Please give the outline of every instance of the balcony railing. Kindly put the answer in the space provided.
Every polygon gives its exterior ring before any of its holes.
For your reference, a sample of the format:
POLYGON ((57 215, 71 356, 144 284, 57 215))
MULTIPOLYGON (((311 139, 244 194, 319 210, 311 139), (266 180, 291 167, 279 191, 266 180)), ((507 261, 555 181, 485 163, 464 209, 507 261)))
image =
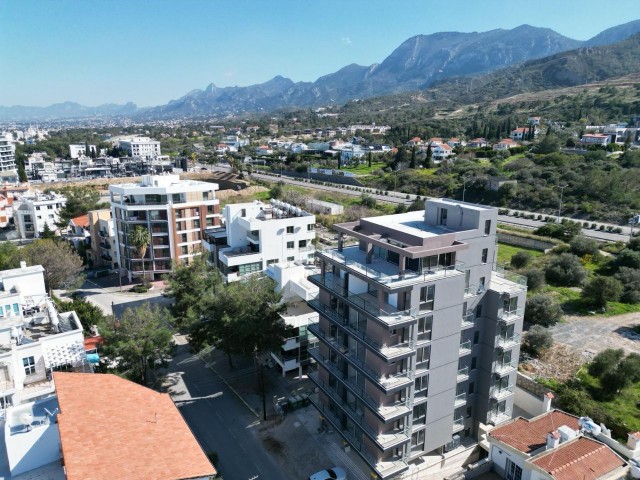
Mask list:
POLYGON ((247 239, 251 241, 258 242, 260 241, 260 237, 259 233, 247 232, 247 239))
POLYGON ((468 297, 477 295, 479 293, 478 291, 478 287, 475 285, 470 285, 466 287, 465 286, 464 295, 468 297))
POLYGON ((454 400, 454 408, 457 408, 465 404, 466 404, 466 393, 462 392, 464 393, 457 394, 454 400))
POLYGON ((461 382, 467 380, 469 377, 469 367, 466 366, 458 370, 457 375, 457 382, 461 382))
POLYGON ((497 346, 503 349, 507 349, 512 348, 516 346, 520 343, 521 335, 519 334, 513 334, 508 336, 500 334, 496 336, 496 346, 497 346))
POLYGON ((490 388, 490 397, 498 401, 508 397, 513 394, 515 389, 514 386, 502 387, 497 387, 495 386, 490 388))
POLYGON ((524 288, 528 287, 527 286, 527 277, 513 272, 509 270, 505 269, 504 264, 495 265, 495 272, 498 277, 503 278, 515 283, 524 288))
POLYGON ((518 362, 516 360, 512 360, 509 362, 503 362, 499 360, 494 362, 492 368, 493 372, 500 376, 504 376, 509 374, 517 369, 518 362))
POLYGON ((501 322, 505 323, 510 324, 514 322, 518 319, 523 317, 524 313, 524 309, 523 307, 512 310, 503 310, 498 314, 498 318, 501 322))
POLYGON ((475 326, 475 313, 474 311, 470 311, 463 315, 462 320, 461 328, 464 329, 471 328, 475 326))
POLYGON ((506 421, 510 420, 512 416, 512 410, 508 409, 504 411, 497 411, 493 410, 488 413, 487 418, 488 422, 494 425, 497 425, 506 421))
POLYGON ((392 287, 398 283, 411 281, 418 282, 422 281, 425 282, 433 280, 432 275, 441 273, 446 276, 451 272, 457 271, 459 273, 464 273, 465 263, 456 261, 454 265, 444 266, 440 265, 429 268, 427 271, 419 273, 413 271, 407 270, 401 275, 400 273, 392 275, 385 274, 371 267, 347 258, 335 249, 326 249, 328 250, 318 251, 319 254, 344 265, 354 270, 372 280, 384 285, 392 287))
POLYGON ((460 355, 466 355, 471 353, 471 342, 472 341, 468 340, 467 341, 460 343, 459 352, 460 355))
POLYGON ((385 304, 385 308, 380 308, 376 302, 365 299, 370 297, 377 302, 377 299, 368 293, 357 294, 346 289, 339 278, 330 273, 324 275, 318 274, 309 276, 308 279, 317 284, 325 287, 334 293, 344 298, 354 306, 363 310, 388 326, 392 326, 400 324, 415 321, 419 312, 417 308, 413 308, 405 310, 399 310, 389 304, 385 304))
POLYGON ((458 417, 454 419, 453 426, 453 433, 463 430, 465 426, 464 421, 464 417, 458 417))
POLYGON ((315 246, 311 245, 306 245, 308 246, 299 247, 299 252, 308 252, 315 251, 315 246))

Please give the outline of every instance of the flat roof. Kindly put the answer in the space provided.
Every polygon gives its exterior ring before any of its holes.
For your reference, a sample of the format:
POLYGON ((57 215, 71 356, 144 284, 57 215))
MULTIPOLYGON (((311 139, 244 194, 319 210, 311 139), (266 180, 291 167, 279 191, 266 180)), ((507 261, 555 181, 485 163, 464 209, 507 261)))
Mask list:
POLYGON ((400 232, 423 238, 429 238, 452 232, 452 231, 442 227, 427 224, 424 220, 424 216, 425 212, 423 210, 404 213, 363 218, 362 220, 373 224, 391 228, 400 232))
POLYGON ((63 457, 68 480, 173 480, 199 478, 213 476, 216 472, 168 394, 160 393, 111 374, 95 374, 54 372, 54 379, 61 413, 57 416, 63 457))

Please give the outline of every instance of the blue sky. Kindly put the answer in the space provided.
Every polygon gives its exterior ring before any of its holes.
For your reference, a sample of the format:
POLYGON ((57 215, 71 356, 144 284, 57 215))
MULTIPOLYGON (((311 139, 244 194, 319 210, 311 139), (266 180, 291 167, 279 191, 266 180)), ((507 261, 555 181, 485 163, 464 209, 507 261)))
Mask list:
POLYGON ((261 83, 279 74, 297 81, 311 81, 351 63, 365 65, 380 62, 402 42, 413 35, 447 31, 485 31, 497 28, 509 29, 524 23, 549 28, 569 37, 584 40, 607 28, 640 18, 640 3, 636 0, 617 0, 614 7, 601 0, 537 0, 533 1, 475 0, 223 0, 0 0, 0 105, 44 105, 69 100, 88 105, 132 101, 140 106, 157 105, 179 97, 194 88, 205 88, 211 81, 220 87, 261 83))

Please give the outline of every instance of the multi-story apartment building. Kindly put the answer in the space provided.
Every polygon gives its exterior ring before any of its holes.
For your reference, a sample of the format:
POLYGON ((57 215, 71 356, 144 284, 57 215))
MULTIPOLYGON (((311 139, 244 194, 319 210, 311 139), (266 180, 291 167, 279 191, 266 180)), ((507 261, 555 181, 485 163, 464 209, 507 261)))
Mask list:
POLYGON ((85 371, 92 371, 85 356, 83 329, 75 312, 58 313, 46 293, 42 265, 28 266, 22 261, 21 267, 16 269, 0 271, 0 413, 10 404, 16 405, 28 400, 46 395, 54 392, 50 373, 57 368, 66 366, 85 371))
POLYGON ((44 194, 37 191, 33 194, 24 195, 13 202, 13 212, 14 222, 21 239, 34 238, 39 238, 40 234, 44 229, 46 223, 52 231, 59 230, 55 223, 59 222, 59 211, 66 205, 66 197, 55 193, 44 194))
POLYGON ((338 248, 317 253, 321 273, 308 278, 320 288, 319 297, 307 303, 319 313, 319 323, 307 327, 319 340, 319 348, 308 351, 317 362, 318 370, 309 375, 320 391, 311 400, 323 416, 365 460, 379 478, 389 478, 407 469, 409 463, 430 452, 439 453, 465 438, 473 438, 480 423, 499 423, 511 417, 526 291, 526 279, 501 270, 495 263, 497 209, 447 199, 427 200, 425 211, 370 218, 333 226, 339 233, 338 248), (356 238, 358 246, 345 247, 345 236, 356 238))
POLYGON ((14 170, 16 169, 15 158, 15 148, 11 134, 0 134, 0 171, 14 170))
POLYGON ((96 154, 96 145, 89 145, 89 152, 87 152, 87 144, 69 144, 70 157, 73 159, 77 159, 81 157, 91 155, 91 153, 96 154))
POLYGON ((119 255, 116 246, 116 238, 114 224, 112 218, 112 213, 110 209, 88 211, 88 222, 91 241, 90 248, 87 252, 88 257, 91 261, 93 267, 103 267, 115 270, 119 268, 119 255))
POLYGON ((234 281, 245 275, 263 271, 270 265, 285 262, 309 263, 314 261, 315 216, 304 211, 299 208, 278 200, 273 200, 268 204, 258 201, 251 203, 225 205, 224 214, 225 228, 207 232, 206 248, 210 253, 210 260, 217 266, 228 281, 234 281))
POLYGON ((160 142, 147 137, 137 137, 133 138, 119 140, 119 147, 127 152, 130 157, 139 157, 148 159, 152 159, 161 155, 161 146, 160 142))
POLYGON ((140 183, 109 185, 112 215, 115 227, 116 247, 122 268, 126 269, 129 276, 141 276, 143 272, 143 265, 134 246, 130 243, 129 234, 137 225, 145 228, 150 232, 151 242, 144 257, 144 273, 154 279, 156 275, 168 273, 172 270, 172 262, 188 264, 191 258, 201 253, 203 245, 203 236, 205 229, 220 225, 219 201, 215 195, 218 184, 188 180, 180 180, 179 175, 144 175, 140 183))

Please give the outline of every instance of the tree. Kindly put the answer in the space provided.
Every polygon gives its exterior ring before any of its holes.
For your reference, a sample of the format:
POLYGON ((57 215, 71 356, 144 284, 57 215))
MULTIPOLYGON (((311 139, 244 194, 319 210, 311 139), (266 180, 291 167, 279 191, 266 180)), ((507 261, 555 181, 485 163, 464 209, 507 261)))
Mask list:
POLYGON ((433 153, 431 145, 431 141, 427 147, 425 160, 424 164, 424 168, 432 168, 433 164, 432 161, 433 153))
POLYGON ((545 273, 547 281, 560 286, 576 286, 582 284, 586 276, 586 272, 578 257, 572 254, 567 253, 563 253, 552 258, 545 268, 545 273))
POLYGON ((129 233, 129 243, 135 248, 138 255, 142 261, 143 284, 146 280, 145 261, 144 258, 146 254, 148 246, 151 241, 150 235, 148 230, 140 225, 137 225, 132 232, 129 233))
POLYGON ((54 239, 55 237, 55 232, 52 231, 47 222, 45 222, 45 224, 43 228, 43 230, 40 234, 39 237, 43 239, 54 239))
POLYGON ((640 303, 640 269, 636 269, 627 267, 620 267, 619 271, 615 274, 615 278, 620 281, 624 289, 621 298, 622 302, 633 304, 634 303, 640 303))
POLYGON ((640 269, 640 252, 626 248, 622 251, 621 251, 616 260, 617 267, 626 267, 636 269, 640 269))
POLYGON ((411 152, 410 167, 411 169, 415 169, 417 167, 416 158, 416 147, 415 144, 412 148, 411 152))
POLYGON ((9 241, 0 242, 0 270, 6 270, 16 268, 18 268, 20 264, 20 254, 19 250, 15 245, 15 244, 9 241))
POLYGON ((623 286, 621 282, 614 277, 596 276, 589 280, 583 288, 581 294, 582 298, 592 305, 597 308, 606 309, 608 302, 613 301, 618 301, 623 293, 623 286))
POLYGON ((117 369, 133 380, 143 384, 147 383, 148 370, 154 370, 163 364, 171 356, 173 345, 172 337, 173 333, 170 324, 170 317, 167 310, 145 302, 139 307, 126 309, 119 320, 104 323, 101 334, 105 342, 103 348, 105 355, 113 362, 117 363, 117 369))
POLYGON ((532 260, 532 256, 530 252, 524 251, 519 251, 512 256, 510 262, 511 266, 517 269, 523 268, 527 266, 530 262, 532 260))
POLYGON ((371 168, 372 164, 372 154, 371 150, 368 154, 368 167, 371 168))
POLYGON ((569 241, 581 232, 583 226, 578 222, 574 222, 569 220, 563 219, 561 223, 548 223, 540 227, 534 231, 535 234, 560 239, 564 241, 569 241))
POLYGON ((620 349, 610 349, 610 348, 602 351, 595 356, 588 368, 589 374, 595 377, 600 378, 606 373, 617 368, 624 355, 624 350, 620 349))
POLYGON ((377 200, 369 194, 363 193, 360 200, 361 205, 365 206, 365 207, 373 209, 375 208, 377 204, 377 200))
POLYGON ((522 345, 524 350, 536 357, 546 350, 548 350, 553 344, 553 338, 548 329, 540 325, 533 325, 525 335, 524 334, 522 345))
POLYGON ((524 274, 527 278, 527 286, 529 291, 537 290, 544 286, 545 280, 545 275, 542 269, 536 268, 529 268, 524 274))
POLYGON ((583 257, 589 255, 593 257, 597 256, 599 253, 599 245, 597 241, 580 235, 573 238, 570 243, 571 250, 576 256, 583 257))
POLYGON ((56 297, 53 298, 57 308, 61 312, 75 311, 82 325, 84 331, 87 333, 94 324, 100 328, 104 325, 107 318, 104 314, 101 308, 76 294, 75 293, 69 301, 62 300, 56 297))
POLYGON ((278 182, 272 186, 269 192, 270 196, 270 198, 277 199, 278 199, 282 198, 284 190, 283 187, 284 183, 282 182, 278 182))
POLYGON ((534 152, 540 154, 547 154, 559 151, 560 142, 558 138, 554 135, 545 135, 534 147, 534 152))
POLYGON ((87 214, 90 210, 94 210, 102 208, 107 205, 100 203, 100 192, 85 186, 78 186, 76 187, 63 187, 60 191, 66 198, 66 202, 63 208, 59 212, 59 220, 56 225, 61 228, 67 227, 71 219, 80 216, 87 214))
POLYGON ((559 305, 552 297, 542 294, 531 297, 527 300, 524 319, 527 322, 534 325, 540 325, 546 327, 554 325, 562 318, 562 311, 559 305))
POLYGON ((44 269, 44 277, 46 287, 50 293, 54 289, 59 289, 63 288, 71 290, 80 286, 84 280, 82 260, 73 250, 69 243, 56 241, 49 239, 40 239, 24 247, 20 252, 20 257, 30 265, 41 265, 44 269))
POLYGON ((640 381, 640 355, 636 353, 629 353, 620 363, 618 367, 630 381, 632 383, 636 383, 640 381))
POLYGON ((405 146, 401 146, 399 147, 398 147, 394 162, 394 169, 399 170, 402 166, 406 161, 406 151, 404 147, 405 146))

